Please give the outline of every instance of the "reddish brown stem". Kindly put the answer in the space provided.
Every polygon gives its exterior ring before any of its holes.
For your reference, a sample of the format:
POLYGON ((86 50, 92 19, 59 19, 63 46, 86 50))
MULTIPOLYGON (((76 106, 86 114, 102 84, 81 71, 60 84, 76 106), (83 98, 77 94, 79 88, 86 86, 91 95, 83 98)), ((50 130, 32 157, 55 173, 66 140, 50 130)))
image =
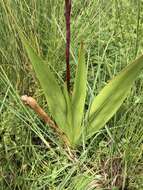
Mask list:
POLYGON ((70 26, 71 10, 71 0, 65 0, 65 10, 66 26, 66 79, 68 92, 70 92, 70 63, 69 65, 70 59, 70 26))

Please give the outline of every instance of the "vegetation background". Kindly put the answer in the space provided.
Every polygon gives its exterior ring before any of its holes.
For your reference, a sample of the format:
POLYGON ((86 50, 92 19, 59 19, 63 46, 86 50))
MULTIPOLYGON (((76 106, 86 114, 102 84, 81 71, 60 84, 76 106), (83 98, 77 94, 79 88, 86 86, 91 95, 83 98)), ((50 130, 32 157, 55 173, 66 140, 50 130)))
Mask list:
MULTIPOLYGON (((1 0, 0 3, 0 189, 3 190, 66 190, 116 189, 143 190, 143 126, 143 73, 139 76, 134 85, 130 94, 120 109, 107 125, 85 145, 78 147, 76 153, 78 158, 77 161, 70 161, 58 138, 51 129, 42 122, 33 112, 23 105, 19 97, 24 94, 30 95, 36 98, 41 106, 46 110, 46 102, 44 98, 43 93, 32 69, 29 61, 17 33, 9 11, 15 16, 20 26, 31 40, 32 44, 37 50, 44 60, 49 62, 59 78, 65 78, 65 33, 64 0, 1 0)), ((88 96, 86 102, 87 108, 95 93, 96 95, 106 83, 132 60, 141 54, 143 45, 143 0, 73 0, 72 10, 71 31, 72 35, 71 44, 71 56, 72 82, 74 77, 77 60, 77 54, 80 41, 83 40, 86 48, 86 59, 88 67, 88 96)))

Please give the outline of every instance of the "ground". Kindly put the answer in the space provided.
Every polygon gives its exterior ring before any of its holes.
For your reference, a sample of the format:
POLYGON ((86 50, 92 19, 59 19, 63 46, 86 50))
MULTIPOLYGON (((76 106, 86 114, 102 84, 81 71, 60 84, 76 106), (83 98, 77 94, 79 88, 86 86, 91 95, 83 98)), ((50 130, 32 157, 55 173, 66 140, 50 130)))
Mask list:
MULTIPOLYGON (((82 144, 74 151, 76 155, 76 160, 69 159, 66 151, 57 135, 46 125, 37 116, 33 111, 23 105, 20 99, 20 95, 27 94, 33 96, 48 113, 47 105, 41 88, 33 70, 31 64, 19 38, 13 19, 14 18, 30 40, 32 44, 45 61, 50 64, 59 79, 65 79, 65 33, 64 0, 30 0, 26 0, 22 1, 18 0, 1 0, 0 3, 0 115, 0 189, 5 190, 78 190, 98 189, 113 190, 118 189, 139 190, 143 189, 143 127, 143 72, 139 75, 128 96, 119 110, 116 114, 99 133, 89 140, 86 144, 82 144), (50 143, 50 148, 46 145, 50 143)), ((83 41, 86 51, 86 61, 88 68, 88 95, 86 101, 86 110, 94 94, 97 95, 104 85, 124 67, 142 53, 143 41, 143 2, 140 0, 107 0, 97 1, 99 0, 81 1, 73 1, 72 10, 71 31, 72 35, 71 46, 71 59, 72 81, 73 82, 77 60, 77 54, 80 42, 83 41)))

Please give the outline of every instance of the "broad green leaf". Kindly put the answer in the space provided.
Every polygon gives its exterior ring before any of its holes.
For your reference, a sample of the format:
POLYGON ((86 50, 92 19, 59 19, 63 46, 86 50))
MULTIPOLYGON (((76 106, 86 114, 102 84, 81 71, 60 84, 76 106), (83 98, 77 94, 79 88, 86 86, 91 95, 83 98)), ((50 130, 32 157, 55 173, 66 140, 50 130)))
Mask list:
POLYGON ((72 108, 73 122, 75 138, 75 142, 77 141, 81 133, 81 125, 84 109, 86 94, 86 89, 87 75, 87 71, 85 62, 85 58, 83 44, 81 43, 80 49, 79 51, 78 64, 75 79, 73 91, 72 100, 72 108))
POLYGON ((43 61, 40 56, 37 55, 37 54, 31 46, 27 39, 22 35, 24 34, 19 33, 23 44, 24 44, 26 50, 29 58, 33 66, 36 73, 36 75, 38 79, 45 94, 46 99, 48 103, 49 109, 52 115, 58 126, 64 130, 66 126, 66 103, 65 98, 61 89, 56 80, 56 78, 49 68, 43 61))
POLYGON ((89 112, 89 122, 87 128, 86 127, 87 133, 87 138, 89 138, 105 125, 109 120, 116 112, 119 108, 128 94, 134 81, 139 74, 143 68, 143 55, 130 64, 106 85, 101 91, 95 98, 92 103, 91 108, 89 112))

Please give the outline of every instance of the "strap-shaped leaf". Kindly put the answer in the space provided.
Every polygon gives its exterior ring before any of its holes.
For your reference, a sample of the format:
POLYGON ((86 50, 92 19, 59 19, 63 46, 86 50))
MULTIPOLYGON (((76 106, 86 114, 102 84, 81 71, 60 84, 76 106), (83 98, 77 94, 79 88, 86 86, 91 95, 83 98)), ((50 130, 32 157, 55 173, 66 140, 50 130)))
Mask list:
POLYGON ((87 128, 86 127, 88 138, 89 138, 105 125, 109 120, 115 113, 119 108, 123 102, 127 95, 134 81, 139 74, 143 68, 143 55, 130 64, 106 85, 101 91, 98 96, 96 96, 92 103, 91 108, 89 112, 89 122, 87 128))
POLYGON ((80 48, 79 52, 78 63, 75 79, 73 92, 72 99, 72 108, 73 122, 75 138, 75 142, 78 139, 81 133, 81 125, 83 114, 85 101, 86 95, 86 89, 87 75, 87 71, 85 61, 85 57, 84 50, 82 42, 80 48))
POLYGON ((31 46, 27 39, 22 35, 24 34, 19 33, 23 44, 24 44, 26 50, 29 58, 33 66, 36 73, 36 75, 38 79, 45 94, 46 99, 48 103, 49 109, 54 119, 60 128, 64 129, 65 128, 66 120, 66 103, 65 98, 61 89, 56 80, 56 78, 49 68, 43 61, 40 56, 37 55, 37 54, 31 46))
POLYGON ((74 143, 72 143, 73 141, 73 135, 74 137, 73 133, 73 129, 72 116, 71 100, 71 98, 68 92, 67 87, 65 84, 63 87, 63 93, 65 97, 66 105, 66 125, 65 132, 67 135, 67 136, 69 139, 71 145, 74 143))

